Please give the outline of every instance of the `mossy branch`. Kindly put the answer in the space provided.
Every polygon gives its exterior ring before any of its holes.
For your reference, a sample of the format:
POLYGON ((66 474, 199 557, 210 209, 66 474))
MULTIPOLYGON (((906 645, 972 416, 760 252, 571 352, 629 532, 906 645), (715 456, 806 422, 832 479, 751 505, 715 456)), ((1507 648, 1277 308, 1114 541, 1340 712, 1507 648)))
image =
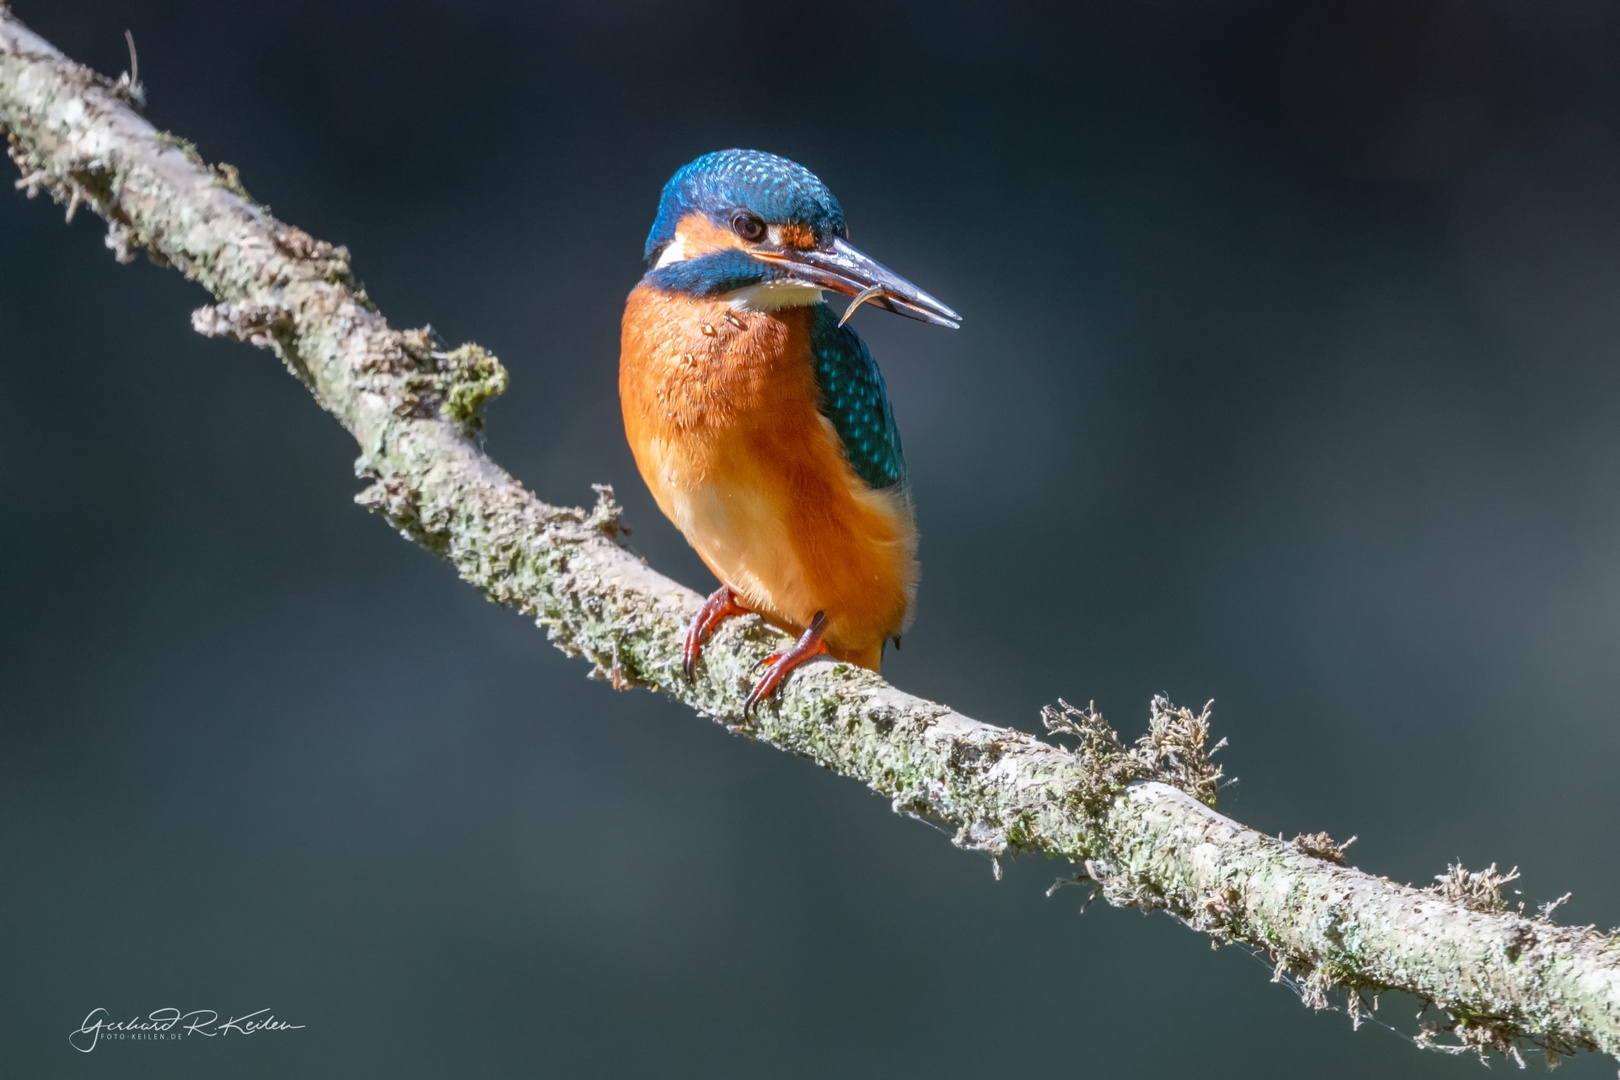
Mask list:
POLYGON ((755 662, 783 639, 754 619, 736 620, 718 631, 694 684, 681 676, 680 640, 700 597, 652 570, 617 543, 618 511, 605 487, 594 510, 554 506, 540 500, 481 453, 479 406, 504 388, 507 375, 493 356, 472 344, 448 350, 429 331, 391 329, 353 276, 348 253, 277 220, 250 199, 233 168, 210 168, 190 144, 155 130, 137 112, 142 90, 129 75, 110 81, 68 60, 0 7, 0 118, 27 194, 48 193, 72 213, 87 206, 108 222, 108 245, 122 262, 141 252, 203 286, 216 301, 193 316, 197 331, 271 348, 360 444, 356 472, 369 482, 356 500, 450 564, 485 596, 534 618, 566 653, 585 656, 614 687, 651 687, 742 733, 856 779, 891 799, 895 811, 953 825, 956 844, 992 854, 1036 852, 1072 860, 1111 903, 1164 911, 1211 938, 1262 948, 1302 980, 1308 1002, 1324 1007, 1329 989, 1344 988, 1354 1015, 1364 992, 1398 988, 1444 1008, 1455 1048, 1514 1052, 1522 1039, 1545 1048, 1550 1058, 1585 1047, 1620 1056, 1620 945, 1615 938, 1506 910, 1497 890, 1501 875, 1454 870, 1437 890, 1417 889, 1347 868, 1342 848, 1320 833, 1284 843, 1221 816, 1210 808, 1221 779, 1205 751, 1209 717, 1154 700, 1148 737, 1128 748, 1095 710, 1048 709, 1048 729, 1080 740, 1073 750, 968 718, 847 665, 818 661, 791 678, 781 698, 750 719, 741 711, 755 662))

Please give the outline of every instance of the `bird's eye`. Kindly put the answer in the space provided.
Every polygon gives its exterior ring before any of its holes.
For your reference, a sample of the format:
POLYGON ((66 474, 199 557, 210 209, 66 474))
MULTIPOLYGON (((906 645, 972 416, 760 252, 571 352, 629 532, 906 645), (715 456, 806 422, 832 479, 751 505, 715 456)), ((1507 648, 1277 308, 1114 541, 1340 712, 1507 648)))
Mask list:
POLYGON ((731 224, 735 233, 744 240, 752 242, 757 241, 765 235, 766 227, 762 220, 754 214, 744 211, 740 211, 732 216, 731 224))

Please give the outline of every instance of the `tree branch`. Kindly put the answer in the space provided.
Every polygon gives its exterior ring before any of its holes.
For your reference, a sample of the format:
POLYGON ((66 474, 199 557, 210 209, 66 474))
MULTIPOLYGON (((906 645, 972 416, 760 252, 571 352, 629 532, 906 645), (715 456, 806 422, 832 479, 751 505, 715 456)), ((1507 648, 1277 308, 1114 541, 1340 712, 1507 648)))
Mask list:
POLYGON ((891 687, 874 673, 821 661, 791 677, 780 700, 749 720, 741 711, 754 663, 783 639, 754 619, 734 620, 717 633, 694 684, 681 678, 681 631, 699 607, 699 596, 655 572, 617 543, 618 511, 606 487, 593 511, 548 505, 482 454, 479 407, 505 387, 506 375, 494 357, 473 344, 446 350, 428 330, 392 330, 350 271, 349 253, 278 221, 249 198, 231 166, 208 166, 190 144, 154 129, 135 111, 142 91, 129 74, 114 82, 71 62, 0 7, 0 119, 29 196, 45 190, 73 211, 87 205, 108 222, 107 244, 123 262, 140 250, 206 288, 218 303, 193 315, 197 331, 271 348, 360 443, 356 472, 370 482, 356 501, 381 514, 405 536, 444 558, 487 597, 535 618, 567 654, 585 656, 614 687, 653 687, 751 738, 802 756, 883 793, 897 811, 954 825, 957 845, 992 853, 1040 852, 1073 860, 1111 903, 1165 911, 1214 939, 1262 948, 1302 980, 1307 1002, 1323 1008, 1330 989, 1345 988, 1353 1017, 1363 992, 1397 988, 1444 1007, 1460 1047, 1512 1053, 1521 1038, 1545 1048, 1550 1059, 1583 1047, 1620 1056, 1620 941, 1503 909, 1494 870, 1477 876, 1457 868, 1440 886, 1420 890, 1350 869, 1326 836, 1273 840, 1210 810, 1219 777, 1205 751, 1207 717, 1155 700, 1147 737, 1127 748, 1094 710, 1048 709, 1048 728, 1079 738, 1075 750, 979 722, 891 687))

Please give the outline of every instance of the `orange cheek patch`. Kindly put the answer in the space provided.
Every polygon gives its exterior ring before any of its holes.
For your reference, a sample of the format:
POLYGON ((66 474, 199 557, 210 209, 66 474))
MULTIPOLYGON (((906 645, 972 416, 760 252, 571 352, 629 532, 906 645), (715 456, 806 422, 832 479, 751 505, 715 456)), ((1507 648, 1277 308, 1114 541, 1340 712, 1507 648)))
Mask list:
POLYGON ((715 225, 704 213, 691 213, 682 218, 676 229, 676 242, 680 243, 687 258, 725 249, 740 249, 743 243, 730 229, 715 225))
POLYGON ((802 249, 813 249, 816 245, 813 231, 808 225, 794 223, 790 223, 779 226, 781 242, 784 246, 802 249))

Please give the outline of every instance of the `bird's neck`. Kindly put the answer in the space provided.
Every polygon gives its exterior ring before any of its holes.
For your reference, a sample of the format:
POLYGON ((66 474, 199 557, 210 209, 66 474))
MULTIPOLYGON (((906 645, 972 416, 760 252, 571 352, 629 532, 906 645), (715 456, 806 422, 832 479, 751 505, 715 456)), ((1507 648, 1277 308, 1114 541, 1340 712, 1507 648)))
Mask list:
POLYGON ((821 303, 824 291, 813 285, 793 278, 783 269, 765 264, 736 249, 715 250, 696 257, 669 257, 676 247, 672 245, 644 277, 642 283, 664 293, 705 301, 719 300, 739 311, 772 311, 821 303))

